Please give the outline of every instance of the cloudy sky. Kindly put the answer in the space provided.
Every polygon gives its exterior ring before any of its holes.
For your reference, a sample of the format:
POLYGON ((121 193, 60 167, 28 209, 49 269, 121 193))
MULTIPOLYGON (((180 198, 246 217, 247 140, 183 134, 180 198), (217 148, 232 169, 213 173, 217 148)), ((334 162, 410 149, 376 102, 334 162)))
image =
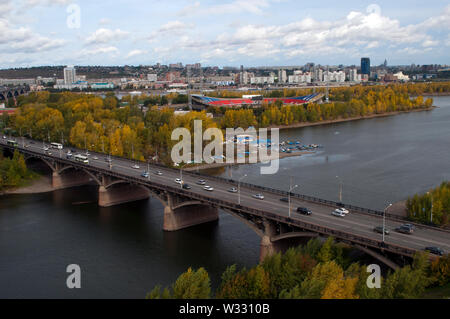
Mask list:
POLYGON ((450 6, 448 1, 438 0, 398 0, 394 1, 356 0, 343 1, 329 0, 312 1, 294 0, 169 0, 113 0, 107 1, 71 0, 0 0, 0 68, 45 65, 111 65, 169 63, 181 62, 223 66, 300 65, 310 62, 325 64, 359 64, 360 56, 369 56, 374 64, 381 64, 386 57, 389 64, 450 64, 450 6))

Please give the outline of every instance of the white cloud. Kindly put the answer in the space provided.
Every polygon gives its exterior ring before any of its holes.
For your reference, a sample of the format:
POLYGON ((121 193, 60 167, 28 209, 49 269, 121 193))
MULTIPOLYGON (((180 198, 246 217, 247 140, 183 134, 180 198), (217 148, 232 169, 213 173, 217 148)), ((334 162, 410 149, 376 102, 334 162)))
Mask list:
POLYGON ((26 7, 35 6, 45 6, 62 5, 66 5, 73 2, 73 0, 27 0, 25 1, 25 5, 26 7))
POLYGON ((129 32, 123 31, 119 29, 112 30, 110 29, 104 28, 100 28, 94 32, 88 37, 86 39, 86 43, 89 44, 102 44, 114 41, 118 41, 124 39, 128 34, 129 36, 129 32))
POLYGON ((146 54, 148 53, 148 51, 136 49, 131 51, 127 54, 126 58, 130 58, 136 56, 146 54))
MULTIPOLYGON (((428 32, 438 24, 442 27, 450 20, 450 5, 439 16, 430 18, 421 23, 402 26, 398 20, 382 15, 380 11, 374 10, 365 13, 354 11, 350 12, 345 18, 333 21, 319 21, 308 17, 295 22, 279 25, 246 25, 237 27, 233 33, 223 33, 218 35, 215 40, 203 40, 199 37, 194 38, 185 36, 180 38, 176 45, 172 47, 173 51, 179 50, 183 52, 187 50, 197 52, 205 59, 233 57, 249 57, 275 59, 281 56, 291 58, 304 56, 309 57, 330 55, 361 56, 365 54, 370 54, 375 50, 390 47, 399 50, 403 46, 407 46, 402 52, 408 54, 417 54, 421 51, 429 52, 440 43, 428 32)), ((200 5, 194 4, 199 11, 200 5)))
POLYGON ((226 14, 247 13, 261 15, 264 10, 270 6, 270 0, 236 0, 229 3, 212 5, 210 6, 202 6, 198 1, 193 4, 187 6, 178 12, 178 15, 184 16, 203 15, 226 14))
POLYGON ((4 46, 1 50, 5 52, 17 53, 22 52, 30 53, 46 51, 58 48, 64 45, 67 41, 60 39, 52 39, 35 33, 28 28, 24 27, 15 28, 14 26, 10 25, 6 19, 0 19, 0 34, 2 35, 0 38, 0 46, 4 46))
POLYGON ((119 52, 118 48, 117 48, 113 46, 109 46, 107 47, 98 47, 90 49, 86 48, 80 51, 78 55, 78 57, 86 57, 98 55, 103 55, 107 54, 111 56, 117 56, 119 52))
POLYGON ((148 40, 151 42, 155 40, 157 38, 161 36, 166 36, 164 37, 178 35, 178 36, 182 35, 188 30, 192 29, 196 26, 192 24, 188 24, 177 20, 176 21, 172 21, 168 22, 155 31, 154 31, 149 35, 148 40))
POLYGON ((107 25, 111 23, 111 20, 107 18, 102 18, 101 20, 100 18, 99 25, 107 25))

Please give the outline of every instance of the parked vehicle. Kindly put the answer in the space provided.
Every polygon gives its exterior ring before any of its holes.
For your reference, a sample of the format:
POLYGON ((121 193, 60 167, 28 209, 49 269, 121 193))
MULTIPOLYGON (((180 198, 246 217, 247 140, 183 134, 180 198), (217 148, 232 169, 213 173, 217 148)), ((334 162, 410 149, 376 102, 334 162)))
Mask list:
POLYGON ((347 215, 340 210, 338 209, 334 209, 336 210, 332 211, 331 215, 338 217, 344 217, 347 215))
POLYGON ((304 207, 298 207, 297 209, 297 213, 305 215, 311 215, 312 213, 313 212, 309 209, 304 207))
POLYGON ((443 250, 441 248, 433 246, 428 246, 430 247, 426 247, 424 250, 436 255, 441 256, 445 255, 444 254, 443 250))
MULTIPOLYGON (((383 233, 383 226, 378 226, 374 227, 373 231, 381 234, 383 233)), ((389 235, 390 233, 388 229, 386 228, 384 228, 384 233, 385 235, 389 235)))

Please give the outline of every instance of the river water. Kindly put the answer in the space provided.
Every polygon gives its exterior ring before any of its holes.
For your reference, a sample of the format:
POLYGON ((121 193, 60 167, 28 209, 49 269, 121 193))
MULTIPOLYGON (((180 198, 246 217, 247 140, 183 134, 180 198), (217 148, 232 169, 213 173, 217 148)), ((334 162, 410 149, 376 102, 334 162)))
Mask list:
MULTIPOLYGON (((157 200, 142 201, 109 208, 99 208, 96 203, 96 188, 88 186, 44 194, 0 196, 0 298, 142 298, 157 284, 168 285, 189 267, 206 267, 215 286, 227 265, 235 264, 250 267, 258 262, 259 238, 243 224, 227 214, 221 213, 219 221, 171 233, 162 232, 163 208, 157 200), (68 289, 66 285, 66 266, 77 263, 81 269, 81 289, 68 289)), ((277 175, 259 175, 260 164, 234 167, 220 173, 224 176, 231 176, 236 179, 247 173, 245 181, 272 187, 287 189, 291 178, 300 187, 294 191, 334 200, 338 200, 339 180, 343 185, 342 201, 371 208, 381 209, 389 203, 405 199, 413 193, 423 192, 445 180, 450 180, 450 97, 434 97, 435 103, 439 108, 429 112, 417 112, 388 117, 280 131, 281 140, 300 140, 303 144, 320 143, 325 147, 314 155, 286 158, 280 161, 280 169, 277 175)))

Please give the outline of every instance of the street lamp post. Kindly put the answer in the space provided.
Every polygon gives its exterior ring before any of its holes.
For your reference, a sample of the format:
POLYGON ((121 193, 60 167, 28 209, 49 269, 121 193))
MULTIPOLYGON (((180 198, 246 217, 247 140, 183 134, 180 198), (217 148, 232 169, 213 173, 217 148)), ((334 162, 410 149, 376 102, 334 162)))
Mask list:
POLYGON ((245 175, 243 175, 240 179, 239 177, 238 184, 238 204, 240 205, 241 202, 240 197, 240 184, 242 179, 248 176, 247 175, 246 173, 245 175))
POLYGON ((339 202, 342 203, 342 182, 340 178, 338 177, 340 176, 336 176, 337 180, 338 178, 339 186, 339 202))
POLYGON ((291 186, 289 190, 288 197, 288 204, 289 202, 288 206, 289 206, 288 216, 291 217, 291 191, 299 186, 297 185, 293 186, 291 186))
POLYGON ((181 167, 180 170, 180 179, 181 183, 180 181, 180 186, 182 189, 183 184, 182 169, 181 167))
POLYGON ((385 219, 386 211, 393 205, 391 204, 390 204, 384 209, 383 214, 383 222, 382 237, 382 241, 384 244, 385 240, 385 219))
POLYGON ((429 192, 426 193, 431 196, 431 204, 430 217, 430 221, 432 224, 433 220, 433 194, 429 192))

